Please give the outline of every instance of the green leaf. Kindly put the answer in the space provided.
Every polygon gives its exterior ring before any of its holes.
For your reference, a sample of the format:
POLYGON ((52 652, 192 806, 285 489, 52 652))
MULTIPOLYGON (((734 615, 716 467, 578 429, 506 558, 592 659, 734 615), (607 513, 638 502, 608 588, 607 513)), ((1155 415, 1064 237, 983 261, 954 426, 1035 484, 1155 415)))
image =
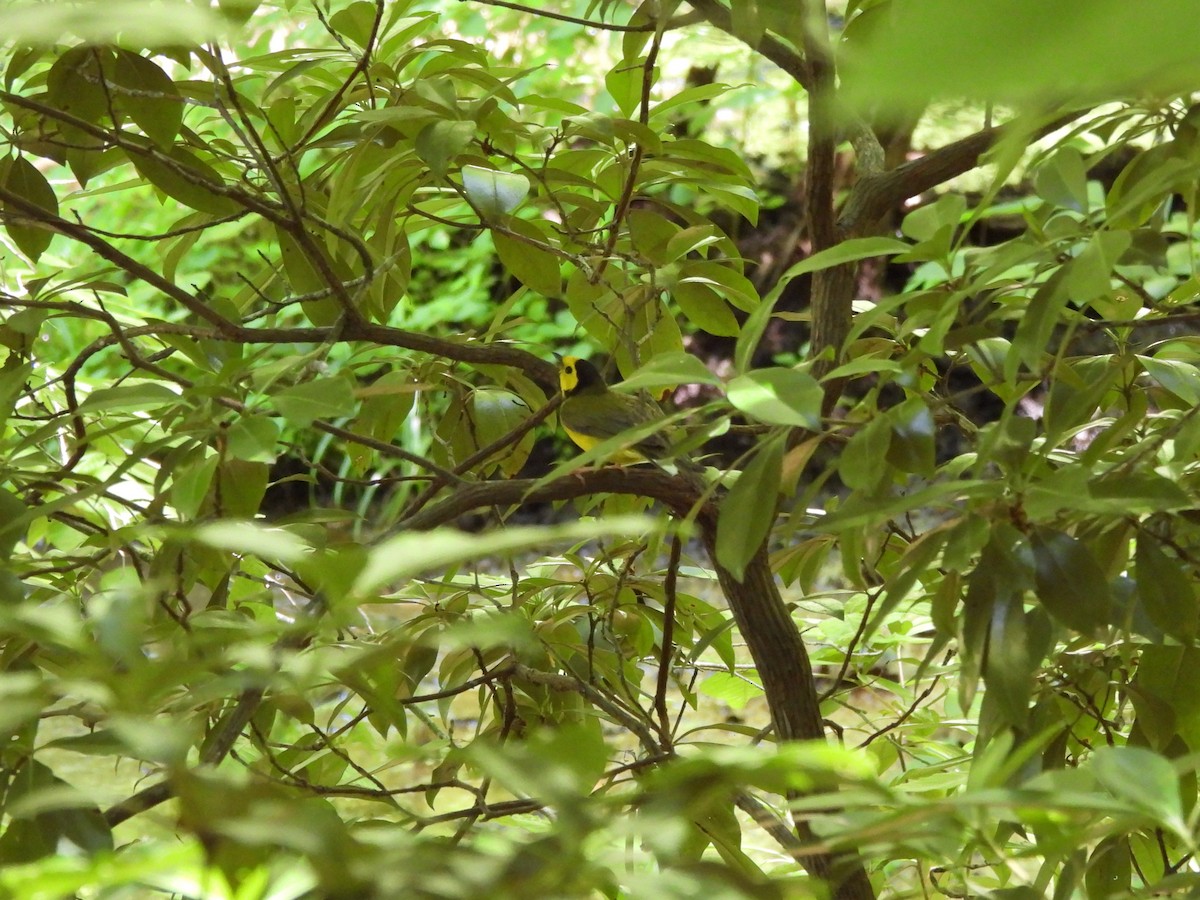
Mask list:
POLYGON ((1128 837, 1124 835, 1111 835, 1098 843, 1089 855, 1084 880, 1087 896, 1099 900, 1105 900, 1105 898, 1126 896, 1132 884, 1132 856, 1128 837))
MULTIPOLYGON (((87 122, 97 123, 108 110, 108 100, 103 85, 103 71, 109 59, 104 49, 81 45, 65 50, 52 65, 46 76, 47 100, 52 107, 87 122)), ((47 8, 43 6, 37 9, 40 15, 47 8)))
POLYGON ((918 207, 906 215, 901 225, 902 233, 918 242, 932 241, 936 237, 943 234, 947 239, 947 251, 949 237, 960 225, 966 209, 966 200, 961 194, 947 193, 938 198, 934 203, 918 207))
POLYGON ((597 520, 586 520, 551 526, 508 527, 502 530, 481 534, 474 534, 450 528, 440 528, 425 532, 400 534, 374 547, 353 586, 353 593, 363 598, 373 595, 389 584, 396 583, 428 571, 440 571, 464 561, 505 555, 531 549, 543 550, 547 545, 592 540, 600 537, 654 534, 662 530, 663 523, 640 516, 620 516, 597 520))
MULTIPOLYGON (((605 75, 605 85, 623 115, 630 117, 634 116, 640 104, 644 81, 648 74, 645 70, 646 58, 641 57, 630 59, 623 59, 605 75)), ((657 74, 657 68, 652 73, 657 74)))
POLYGON ((1084 250, 1069 265, 1066 286, 1073 301, 1081 305, 1111 292, 1112 271, 1118 259, 1131 245, 1132 237, 1129 231, 1106 231, 1095 232, 1084 250))
POLYGON ((983 458, 996 461, 1007 473, 1014 474, 1020 471, 1029 457, 1033 443, 1037 436, 1037 423, 1030 419, 1012 412, 1010 407, 1003 415, 1000 421, 989 424, 980 430, 979 454, 983 458))
POLYGON ((170 197, 189 208, 216 216, 226 216, 238 213, 243 209, 235 200, 220 193, 224 185, 224 181, 216 170, 189 151, 174 144, 164 158, 148 153, 130 153, 131 160, 141 176, 170 197))
POLYGON ((724 704, 736 711, 743 709, 749 703, 763 697, 763 688, 745 673, 716 672, 704 679, 698 687, 699 692, 724 704))
POLYGON ((645 209, 632 209, 628 215, 627 224, 631 243, 639 255, 656 266, 664 266, 670 261, 667 250, 669 243, 681 230, 678 226, 656 211, 645 209))
POLYGON ((741 474, 721 504, 717 532, 717 556, 719 563, 739 581, 743 581, 747 565, 762 546, 770 530, 779 493, 785 437, 782 433, 768 438, 759 444, 756 455, 741 474))
POLYGON ((1054 617, 1076 631, 1086 635, 1096 634, 1111 621, 1112 605, 1109 587, 1101 569, 1086 547, 1078 540, 1061 532, 1040 528, 1034 530, 1031 536, 1037 594, 1048 612, 1054 617))
POLYGON ((1068 301, 1068 293, 1065 286, 1068 267, 1058 269, 1036 290, 1018 324, 1013 340, 1013 350, 1004 359, 1004 380, 1009 383, 1015 382, 1017 370, 1022 362, 1030 371, 1040 373, 1044 354, 1051 334, 1060 321, 1060 316, 1068 301))
MULTIPOLYGON (((44 175, 22 156, 17 156, 7 167, 3 184, 6 189, 54 218, 58 218, 58 204, 55 192, 44 175)), ((54 232, 48 228, 35 224, 37 219, 10 209, 10 215, 6 217, 6 228, 14 243, 34 263, 50 245, 54 232)))
POLYGON ((945 527, 939 527, 920 536, 906 547, 902 559, 897 563, 896 570, 890 573, 885 583, 885 592, 881 601, 871 616, 864 631, 864 635, 873 635, 900 602, 905 600, 932 565, 950 538, 951 530, 945 527))
POLYGON ((156 382, 132 382, 109 388, 101 388, 93 391, 80 405, 80 410, 90 412, 119 409, 141 409, 154 408, 181 402, 181 397, 167 386, 156 382))
POLYGON ((778 300, 787 283, 800 276, 822 269, 831 269, 836 265, 847 263, 856 263, 860 259, 869 259, 873 257, 894 256, 899 253, 906 253, 912 249, 912 245, 894 238, 853 238, 808 257, 793 265, 780 276, 780 280, 764 299, 770 301, 778 300))
POLYGON ((638 369, 628 378, 621 382, 619 388, 624 391, 648 390, 694 383, 721 385, 721 380, 696 357, 684 352, 658 354, 638 369))
POLYGON ((266 462, 253 462, 231 457, 223 458, 216 472, 217 485, 214 491, 214 510, 218 515, 239 518, 250 518, 258 513, 267 488, 270 474, 270 465, 266 462))
POLYGON ((752 312, 758 308, 761 302, 754 284, 740 271, 726 264, 711 260, 694 259, 684 261, 680 266, 677 282, 704 285, 723 295, 729 303, 745 312, 752 312))
POLYGON ((732 4, 730 9, 731 17, 732 34, 751 48, 756 48, 764 33, 765 25, 761 19, 757 0, 740 0, 732 4))
POLYGON ((878 416, 856 431, 847 443, 838 459, 838 470, 841 480, 850 488, 863 491, 871 491, 888 473, 887 457, 892 437, 891 423, 886 416, 878 416))
POLYGON ((161 149, 168 149, 178 134, 182 123, 184 100, 170 77, 153 61, 130 51, 118 50, 112 79, 130 95, 118 94, 119 108, 161 149))
MULTIPOLYGON (((473 434, 479 448, 489 445, 510 432, 531 415, 528 405, 515 393, 495 387, 484 387, 473 392, 471 399, 474 425, 473 434)), ((532 450, 535 438, 531 430, 517 443, 508 447, 502 454, 488 462, 493 467, 498 466, 508 476, 513 476, 522 469, 532 450)))
POLYGON ((1192 276, 1182 281, 1165 297, 1159 300, 1159 308, 1171 308, 1193 304, 1200 300, 1200 277, 1192 276))
POLYGON ((1081 213, 1087 213, 1089 206, 1086 169, 1083 158, 1076 148, 1068 145, 1058 149, 1038 168, 1035 183, 1038 194, 1054 205, 1081 213))
POLYGON ((706 285, 683 281, 676 284, 671 292, 671 296, 687 319, 696 327, 712 335, 732 337, 739 333, 740 326, 728 305, 716 292, 706 285))
POLYGON ((1032 658, 1029 649, 1030 640, 1026 630, 1026 617, 1020 596, 1011 591, 1000 591, 993 605, 988 624, 987 650, 983 670, 983 675, 989 698, 996 702, 1006 722, 1016 727, 1024 727, 1028 718, 1028 704, 1033 690, 1035 670, 1040 661, 1032 658))
POLYGON ((893 518, 906 515, 920 509, 959 510, 964 501, 998 498, 1002 491, 1002 483, 962 478, 949 482, 935 482, 925 487, 898 493, 878 496, 855 494, 821 520, 822 527, 831 530, 842 531, 866 524, 878 526, 893 518))
POLYGON ((192 530, 191 535, 196 542, 218 549, 241 554, 251 554, 267 560, 287 565, 294 565, 313 553, 313 547, 297 535, 283 528, 271 527, 252 521, 241 521, 229 519, 201 525, 192 530))
POLYGON ((820 414, 824 395, 821 386, 810 374, 793 369, 777 367, 757 370, 735 378, 728 384, 727 397, 734 407, 764 423, 819 429, 821 422, 820 414))
POLYGON ((1158 753, 1143 747, 1126 745, 1122 746, 1102 746, 1097 748, 1091 760, 1091 768, 1100 784, 1118 798, 1144 811, 1154 817, 1159 824, 1180 835, 1190 837, 1190 831, 1183 819, 1183 807, 1178 776, 1171 762, 1158 753))
POLYGON ((509 213, 519 205, 529 193, 530 185, 528 178, 524 174, 501 172, 471 165, 462 167, 463 186, 468 198, 485 219, 509 213))
POLYGON ((498 743, 475 741, 466 752, 473 766, 483 771, 505 789, 519 795, 536 795, 554 803, 561 816, 560 825, 568 835, 581 825, 580 798, 602 774, 606 748, 598 723, 585 720, 581 723, 549 728, 532 729, 522 742, 498 743))
POLYGON ((1063 362, 1057 368, 1043 414, 1044 429, 1047 441, 1054 445, 1064 434, 1091 421, 1097 408, 1106 394, 1122 375, 1121 367, 1102 357, 1082 359, 1074 365, 1063 362))
MULTIPOLYGON (((963 655, 963 670, 959 685, 959 701, 963 709, 969 709, 975 694, 979 677, 985 673, 992 635, 997 630, 1002 632, 1013 610, 1022 608, 1021 598, 1031 579, 1028 562, 1025 558, 1027 545, 1024 536, 1007 524, 993 525, 975 568, 968 575, 961 620, 960 644, 963 655)), ((1000 662, 1002 677, 1016 669, 1010 663, 1000 662)), ((1016 719, 1024 719, 1024 712, 1019 712, 1016 719)))
MULTIPOLYGON (((82 792, 56 776, 50 768, 35 760, 25 760, 10 784, 4 809, 12 824, 28 822, 36 832, 36 838, 49 850, 49 854, 59 853, 69 856, 110 853, 114 846, 111 832, 99 811, 82 792)), ((6 833, 0 840, 0 858, 16 862, 17 856, 11 854, 10 836, 6 833)))
MULTIPOLYGON (((25 503, 15 494, 4 488, 0 487, 0 521, 9 522, 15 521, 26 513, 25 503)), ((16 529, 11 529, 0 532, 0 561, 7 563, 16 542, 23 539, 23 532, 16 529)))
POLYGON ((441 119, 427 125, 418 134, 413 145, 419 158, 426 163, 432 173, 439 177, 445 176, 451 164, 470 144, 475 135, 477 126, 474 121, 445 120, 441 119))
POLYGON ((907 252, 912 249, 912 245, 894 238, 882 237, 867 237, 845 240, 832 247, 814 254, 790 267, 781 275, 781 283, 776 285, 765 299, 775 300, 783 290, 783 284, 801 275, 847 263, 880 256, 895 255, 907 252))
POLYGON ((344 377, 316 378, 290 387, 271 396, 271 401, 276 410, 292 425, 303 428, 311 425, 314 420, 321 418, 334 418, 352 415, 355 411, 356 403, 350 379, 344 377))
POLYGON ((892 428, 892 437, 887 449, 887 460, 899 470, 927 476, 933 473, 935 466, 936 425, 931 411, 922 398, 913 397, 888 412, 887 416, 892 428))
POLYGON ((376 6, 366 0, 357 0, 347 6, 338 10, 329 17, 329 22, 333 32, 352 41, 360 47, 368 47, 376 14, 376 6))
POLYGON ((1173 480, 1154 472, 1118 472, 1090 481, 1086 492, 1078 493, 1078 510, 1119 515, 1164 512, 1191 508, 1195 503, 1184 490, 1173 480))
POLYGON ((1200 405, 1200 367, 1181 360, 1138 355, 1137 359, 1147 373, 1161 386, 1192 407, 1200 405))
POLYGON ((661 118, 670 111, 696 104, 703 104, 736 89, 731 85, 713 82, 708 84, 694 85, 685 88, 678 93, 652 106, 650 113, 651 125, 655 124, 655 120, 661 118))
POLYGON ((1136 711, 1139 728, 1154 748, 1167 748, 1178 734, 1191 746, 1200 746, 1200 650, 1193 646, 1151 644, 1143 648, 1131 697, 1136 711))
POLYGON ((1185 643, 1194 641, 1200 628, 1200 607, 1192 579, 1184 571, 1181 563, 1168 557, 1160 547, 1158 539, 1145 532, 1140 532, 1136 544, 1136 568, 1135 573, 1138 593, 1152 622, 1165 633, 1185 643))
POLYGON ((399 431, 413 410, 419 388, 409 372, 399 370, 393 370, 382 375, 365 388, 356 391, 356 395, 362 399, 362 405, 355 425, 382 441, 390 442, 396 438, 399 431))
POLYGON ((548 297, 558 297, 563 292, 559 257, 545 248, 547 237, 534 225, 524 220, 506 216, 502 224, 512 235, 493 230, 492 237, 497 253, 506 269, 519 281, 534 291, 548 297), (524 236, 525 241, 515 235, 524 236))
MULTIPOLYGON (((274 232, 280 248, 280 257, 288 283, 294 293, 303 295, 317 294, 328 289, 328 285, 306 250, 294 236, 277 225, 274 232)), ((305 305, 305 311, 310 321, 318 325, 328 325, 336 321, 339 311, 336 303, 331 297, 320 300, 309 301, 305 305)))
POLYGON ((247 415, 240 418, 231 425, 227 433, 227 448, 232 457, 248 461, 273 463, 278 455, 277 446, 280 435, 280 428, 277 422, 265 415, 247 415))
POLYGON ((450 397, 446 408, 437 425, 435 432, 435 441, 431 451, 432 458, 440 465, 454 467, 478 450, 479 446, 475 439, 474 428, 471 419, 473 411, 469 396, 455 392, 450 397))
POLYGON ((774 306, 790 281, 799 276, 822 269, 877 256, 894 255, 911 250, 911 245, 892 238, 872 237, 847 240, 809 257, 786 270, 774 287, 752 313, 744 324, 736 346, 735 361, 737 371, 746 373, 751 367, 751 362, 760 340, 774 312, 774 306))
POLYGON ((205 457, 177 467, 172 473, 172 481, 170 491, 170 501, 183 521, 194 519, 199 513, 209 492, 219 461, 217 455, 205 457))
MULTIPOLYGON (((0 367, 0 422, 7 421, 11 415, 20 394, 25 390, 25 386, 34 368, 32 364, 18 361, 17 354, 10 354, 8 359, 0 367)), ((23 330, 19 330, 13 321, 21 314, 17 313, 9 317, 4 326, 0 326, 0 340, 5 336, 4 328, 11 328, 20 336, 19 345, 23 349, 31 346, 33 336, 23 330)))
MULTIPOLYGON (((0 11, 0 32, 12 39, 35 43, 54 44, 66 38, 85 42, 78 50, 91 50, 94 46, 117 41, 133 46, 193 45, 224 32, 226 25, 215 12, 185 0, 164 0, 148 5, 142 0, 104 0, 103 4, 72 5, 64 4, 11 5, 0 11)), ((95 83, 96 90, 103 91, 101 84, 95 83)), ((230 5, 232 0, 225 0, 222 6, 230 5)))
POLYGON ((1185 49, 1200 43, 1200 27, 1191 16, 1194 9, 1188 0, 1161 0, 1150 8, 1134 7, 1121 0, 1091 0, 1084 9, 1074 4, 1049 4, 1036 0, 1009 0, 1002 4, 963 5, 955 0, 899 0, 888 5, 886 24, 861 35, 844 87, 846 103, 857 109, 914 111, 927 105, 931 98, 966 98, 1041 108, 1060 97, 1073 97, 1081 105, 1140 91, 1153 96, 1168 96, 1195 83, 1198 62, 1185 49))
POLYGON ((747 185, 735 185, 723 184, 718 187, 711 183, 701 183, 696 186, 704 195, 727 207, 741 216, 752 226, 757 226, 760 204, 759 199, 754 189, 747 185))
POLYGON ((690 253, 698 252, 709 246, 728 240, 713 224, 703 224, 689 227, 679 231, 670 238, 665 249, 665 258, 667 262, 673 262, 685 257, 690 253))
POLYGON ((844 378, 851 378, 867 374, 876 374, 885 372, 900 373, 904 371, 904 364, 896 360, 874 354, 857 356, 830 371, 826 377, 829 381, 844 378))
POLYGON ((1117 177, 1106 198, 1107 221, 1110 228, 1136 228, 1145 224, 1163 204, 1168 195, 1194 177, 1194 163, 1177 155, 1179 147, 1169 143, 1150 148, 1136 155, 1117 177))
POLYGON ((1062 467, 1053 471, 1030 486, 1026 492, 1024 505, 1026 513, 1034 519, 1039 520, 1052 517, 1061 509, 1076 510, 1090 499, 1089 481, 1090 477, 1089 473, 1083 466, 1076 465, 1062 467))

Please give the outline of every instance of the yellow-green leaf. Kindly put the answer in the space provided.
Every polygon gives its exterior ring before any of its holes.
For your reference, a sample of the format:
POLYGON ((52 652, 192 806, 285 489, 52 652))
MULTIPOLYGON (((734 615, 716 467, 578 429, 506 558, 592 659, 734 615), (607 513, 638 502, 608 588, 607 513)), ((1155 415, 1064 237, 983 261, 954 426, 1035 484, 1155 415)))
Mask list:
POLYGON ((740 581, 744 578, 747 565, 764 542, 774 519, 774 513, 779 491, 785 442, 783 434, 778 434, 761 443, 754 458, 740 475, 721 505, 717 533, 717 556, 719 563, 740 581))
POLYGON ((511 217, 505 217, 503 225, 511 233, 492 232, 493 241, 502 264, 520 282, 536 292, 548 297, 558 297, 562 291, 559 257, 544 247, 548 242, 547 236, 531 223, 511 217))
POLYGON ((521 173, 502 172, 471 165, 463 166, 462 173, 464 190, 472 203, 485 218, 490 218, 508 213, 518 206, 527 195, 530 189, 529 179, 521 173))
MULTIPOLYGON (((22 156, 11 161, 5 174, 4 185, 7 190, 46 212, 50 216, 57 218, 58 214, 57 198, 53 189, 44 175, 22 156)), ((16 214, 12 209, 5 225, 9 235, 23 253, 35 262, 49 246, 54 234, 49 228, 36 224, 32 217, 16 214)))
POLYGON ((233 215, 242 208, 237 202, 218 192, 225 184, 217 171, 188 150, 174 145, 164 159, 145 153, 132 153, 131 158, 138 171, 146 180, 180 203, 195 210, 217 216, 233 215))

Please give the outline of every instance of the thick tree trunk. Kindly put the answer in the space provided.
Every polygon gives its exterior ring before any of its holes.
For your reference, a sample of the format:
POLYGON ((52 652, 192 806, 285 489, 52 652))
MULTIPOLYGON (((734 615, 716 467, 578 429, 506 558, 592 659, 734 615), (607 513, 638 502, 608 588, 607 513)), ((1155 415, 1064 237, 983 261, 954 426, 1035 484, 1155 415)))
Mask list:
MULTIPOLYGON (((779 741, 804 740, 825 740, 814 675, 805 644, 782 598, 769 564, 765 547, 761 548, 748 565, 744 580, 740 582, 716 562, 715 529, 703 524, 706 547, 715 567, 721 586, 762 681, 776 736, 779 741)), ((811 875, 826 881, 836 900, 874 900, 875 893, 860 859, 853 853, 815 854, 801 861, 811 875)), ((797 832, 803 841, 816 841, 806 823, 797 822, 797 832)))

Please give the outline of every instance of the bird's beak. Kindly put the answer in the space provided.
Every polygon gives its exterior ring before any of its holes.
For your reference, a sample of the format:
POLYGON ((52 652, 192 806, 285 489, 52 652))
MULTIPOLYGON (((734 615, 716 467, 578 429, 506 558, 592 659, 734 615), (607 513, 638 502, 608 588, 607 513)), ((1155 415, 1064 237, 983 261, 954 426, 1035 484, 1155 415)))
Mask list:
POLYGON ((555 353, 552 354, 557 362, 561 363, 563 358, 562 355, 555 352, 555 353))

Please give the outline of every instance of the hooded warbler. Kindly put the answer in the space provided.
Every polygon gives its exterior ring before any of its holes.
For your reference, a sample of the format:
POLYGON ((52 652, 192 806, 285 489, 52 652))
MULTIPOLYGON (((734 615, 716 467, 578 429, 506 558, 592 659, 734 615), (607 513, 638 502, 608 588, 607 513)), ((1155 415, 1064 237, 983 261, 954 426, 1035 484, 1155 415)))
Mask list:
MULTIPOLYGON (((625 431, 663 419, 663 412, 655 403, 638 396, 611 391, 596 367, 587 360, 571 356, 559 357, 559 382, 565 398, 559 409, 560 421, 564 430, 574 443, 585 451, 625 431)), ((619 463, 651 460, 671 455, 671 444, 662 433, 654 433, 614 455, 613 459, 619 463)))

